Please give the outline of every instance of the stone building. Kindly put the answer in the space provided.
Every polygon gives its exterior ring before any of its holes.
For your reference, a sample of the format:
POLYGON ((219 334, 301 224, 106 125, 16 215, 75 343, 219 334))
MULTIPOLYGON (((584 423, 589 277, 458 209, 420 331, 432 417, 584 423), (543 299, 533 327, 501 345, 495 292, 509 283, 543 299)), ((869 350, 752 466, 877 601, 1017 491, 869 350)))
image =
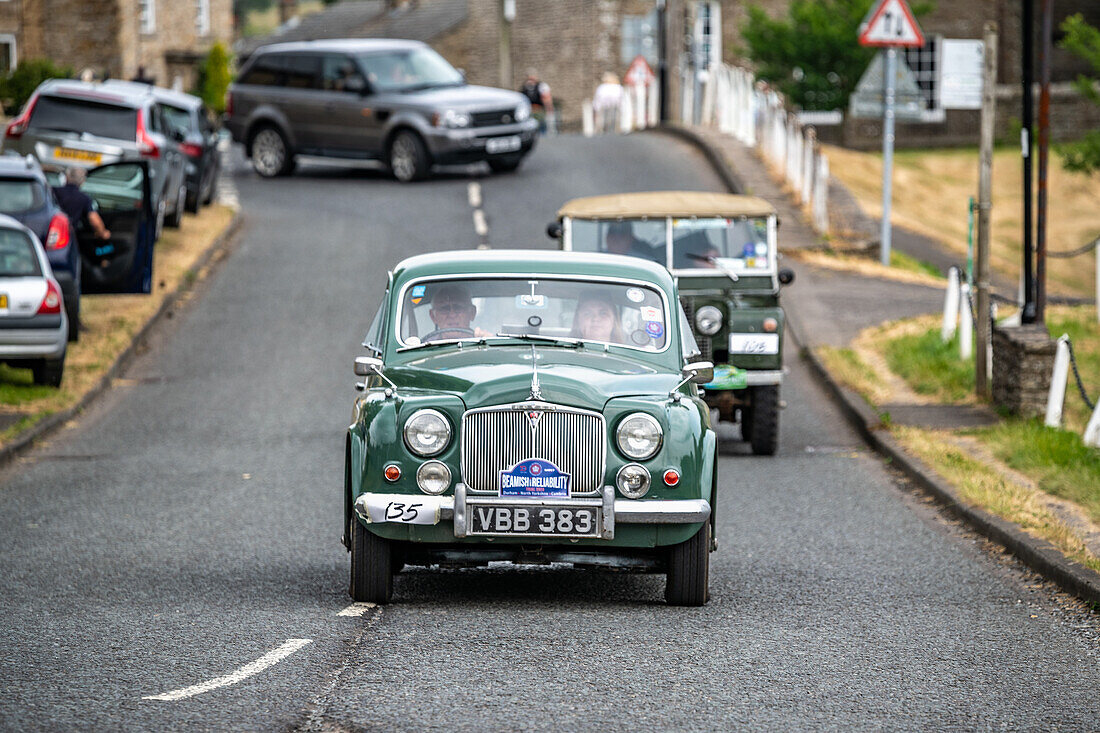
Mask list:
POLYGON ((134 78, 141 67, 160 84, 170 86, 178 79, 183 89, 191 89, 195 82, 197 62, 216 40, 229 47, 233 34, 232 0, 0 0, 0 74, 12 69, 23 59, 46 58, 78 70, 90 68, 100 77, 134 78))

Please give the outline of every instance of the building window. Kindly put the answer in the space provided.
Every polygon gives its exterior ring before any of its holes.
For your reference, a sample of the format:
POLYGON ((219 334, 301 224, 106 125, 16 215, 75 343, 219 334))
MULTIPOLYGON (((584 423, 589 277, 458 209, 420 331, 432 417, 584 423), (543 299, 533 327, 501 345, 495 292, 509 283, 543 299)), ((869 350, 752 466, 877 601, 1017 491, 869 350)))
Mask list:
POLYGON ((139 0, 140 6, 140 28, 142 33, 147 34, 151 34, 155 32, 156 28, 156 8, 155 6, 156 0, 139 0))
POLYGON ((643 56, 650 65, 655 67, 658 62, 656 29, 657 31, 656 9, 645 16, 635 16, 629 15, 623 16, 621 28, 620 59, 622 64, 629 65, 639 55, 643 56))
POLYGON ((14 70, 17 64, 16 45, 16 40, 14 35, 8 34, 0 34, 0 77, 6 77, 14 70))
POLYGON ((903 58, 911 71, 922 93, 924 100, 924 109, 921 117, 927 121, 936 121, 943 118, 943 111, 940 94, 941 88, 941 37, 937 35, 927 35, 925 45, 919 48, 906 48, 903 52, 903 58))
POLYGON ((210 0, 195 0, 196 10, 196 32, 198 36, 202 37, 210 34, 210 0))

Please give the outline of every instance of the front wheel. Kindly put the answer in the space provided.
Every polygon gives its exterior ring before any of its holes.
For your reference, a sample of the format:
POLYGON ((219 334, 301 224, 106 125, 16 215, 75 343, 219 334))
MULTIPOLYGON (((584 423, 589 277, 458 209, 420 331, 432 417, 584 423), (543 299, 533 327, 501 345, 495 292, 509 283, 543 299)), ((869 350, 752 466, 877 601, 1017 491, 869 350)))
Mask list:
POLYGON ((665 598, 668 604, 679 606, 703 606, 709 598, 709 554, 711 546, 711 524, 708 520, 694 536, 682 543, 672 546, 669 551, 665 598))
POLYGON ((755 455, 775 455, 778 446, 779 398, 779 389, 777 385, 756 386, 752 390, 752 406, 748 419, 751 426, 747 436, 755 455))
POLYGON ((387 604, 392 598, 394 573, 391 542, 379 537, 368 531, 356 517, 352 517, 350 532, 350 543, 351 567, 349 593, 354 601, 387 604))
POLYGON ((510 155, 502 155, 498 157, 489 158, 487 161, 490 167, 493 172, 502 173, 513 172, 519 168, 524 156, 521 154, 514 154, 510 155))
POLYGON ((410 182, 420 180, 426 177, 430 169, 431 161, 426 147, 420 136, 410 130, 401 130, 394 138, 390 145, 388 160, 389 166, 394 177, 401 182, 410 182))

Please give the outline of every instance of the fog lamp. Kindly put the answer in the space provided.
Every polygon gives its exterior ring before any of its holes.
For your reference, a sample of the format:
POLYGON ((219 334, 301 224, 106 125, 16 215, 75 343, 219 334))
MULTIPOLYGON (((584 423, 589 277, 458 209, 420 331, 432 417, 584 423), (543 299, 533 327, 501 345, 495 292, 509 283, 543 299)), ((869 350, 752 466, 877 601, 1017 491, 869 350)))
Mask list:
POLYGON ((432 495, 442 494, 449 487, 451 480, 451 474, 449 468, 443 463, 439 461, 427 461, 420 466, 416 475, 418 487, 425 493, 432 495))
POLYGON ((648 492, 650 485, 650 474, 646 468, 637 464, 627 464, 620 469, 616 476, 616 484, 619 491, 626 497, 632 499, 638 499, 642 497, 648 492))

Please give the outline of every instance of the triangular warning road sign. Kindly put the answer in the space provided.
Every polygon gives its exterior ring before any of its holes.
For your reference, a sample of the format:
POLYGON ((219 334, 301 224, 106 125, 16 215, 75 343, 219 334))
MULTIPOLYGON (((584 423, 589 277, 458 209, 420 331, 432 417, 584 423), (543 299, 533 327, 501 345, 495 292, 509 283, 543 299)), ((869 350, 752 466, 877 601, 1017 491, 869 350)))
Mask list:
POLYGON ((924 37, 912 13, 905 0, 880 0, 867 22, 861 29, 858 41, 863 46, 880 46, 919 47, 924 45, 924 37))

